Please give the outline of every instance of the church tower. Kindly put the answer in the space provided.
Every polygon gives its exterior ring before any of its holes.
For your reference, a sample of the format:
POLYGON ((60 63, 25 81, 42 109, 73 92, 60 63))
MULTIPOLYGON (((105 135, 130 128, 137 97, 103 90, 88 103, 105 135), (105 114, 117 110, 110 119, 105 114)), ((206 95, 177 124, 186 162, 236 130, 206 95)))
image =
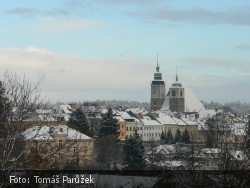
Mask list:
POLYGON ((172 87, 170 87, 168 95, 169 95, 169 107, 172 112, 184 112, 185 110, 185 100, 184 95, 185 97, 185 90, 180 82, 178 82, 178 75, 176 70, 176 82, 172 84, 172 87))
POLYGON ((162 79, 162 75, 159 70, 160 70, 160 68, 158 62, 158 53, 157 55, 157 61, 156 72, 154 74, 154 79, 151 84, 151 109, 152 111, 159 110, 162 108, 162 105, 165 99, 165 83, 162 79))

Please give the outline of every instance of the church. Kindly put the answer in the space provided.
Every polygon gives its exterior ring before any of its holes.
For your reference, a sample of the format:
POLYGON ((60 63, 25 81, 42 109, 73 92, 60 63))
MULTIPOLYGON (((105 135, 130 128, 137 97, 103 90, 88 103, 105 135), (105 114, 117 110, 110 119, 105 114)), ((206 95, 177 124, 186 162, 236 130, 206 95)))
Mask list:
POLYGON ((156 110, 165 111, 170 111, 180 113, 198 113, 198 114, 202 113, 205 109, 203 105, 199 100, 194 93, 191 88, 185 87, 183 86, 181 82, 179 82, 177 72, 176 75, 176 80, 171 86, 168 90, 167 94, 166 95, 165 83, 163 79, 162 81, 162 74, 160 71, 160 67, 158 63, 158 59, 157 57, 157 62, 156 71, 154 74, 154 80, 152 80, 151 85, 151 111, 158 111, 156 110))

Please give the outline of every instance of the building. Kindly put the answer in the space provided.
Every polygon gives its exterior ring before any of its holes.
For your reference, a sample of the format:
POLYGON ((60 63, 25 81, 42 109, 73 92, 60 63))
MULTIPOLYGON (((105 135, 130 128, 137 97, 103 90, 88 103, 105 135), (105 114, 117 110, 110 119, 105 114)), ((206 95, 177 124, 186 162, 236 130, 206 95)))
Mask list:
POLYGON ((159 110, 162 108, 162 105, 165 99, 165 83, 162 79, 162 75, 159 70, 160 70, 160 68, 158 64, 158 58, 157 56, 157 61, 156 72, 154 74, 154 79, 151 84, 151 109, 152 111, 159 110))
POLYGON ((178 75, 176 75, 176 80, 169 89, 169 90, 166 96, 163 104, 161 110, 164 111, 169 111, 181 113, 185 112, 186 113, 192 113, 203 114, 205 110, 205 108, 203 104, 202 104, 194 93, 191 88, 185 87, 183 87, 182 83, 178 81, 178 75))
POLYGON ((178 76, 176 73, 176 82, 171 85, 173 86, 169 88, 168 96, 169 98, 169 109, 173 112, 184 112, 185 110, 185 97, 184 99, 185 94, 185 90, 182 86, 182 83, 178 82, 178 76))
POLYGON ((118 139, 121 140, 125 140, 127 136, 127 138, 131 138, 134 134, 136 130, 140 137, 141 135, 142 137, 142 123, 131 111, 129 112, 123 111, 119 111, 117 110, 115 114, 116 114, 116 119, 118 120, 119 130, 120 135, 119 135, 118 139))
POLYGON ((65 125, 52 125, 48 126, 35 126, 26 130, 22 133, 25 142, 25 146, 27 149, 27 153, 25 157, 30 161, 30 165, 33 170, 35 168, 40 169, 62 169, 66 167, 75 165, 77 166, 86 167, 92 163, 93 151, 94 140, 86 135, 79 132, 65 125))
POLYGON ((164 111, 169 111, 181 113, 184 112, 191 112, 202 113, 205 109, 203 105, 195 95, 192 90, 193 89, 189 88, 183 87, 181 82, 179 82, 177 72, 176 75, 176 80, 169 89, 167 95, 166 94, 165 87, 165 83, 163 79, 162 81, 162 73, 160 73, 160 68, 158 62, 158 56, 157 58, 157 62, 156 71, 154 74, 154 79, 151 83, 151 111, 161 110, 164 111))

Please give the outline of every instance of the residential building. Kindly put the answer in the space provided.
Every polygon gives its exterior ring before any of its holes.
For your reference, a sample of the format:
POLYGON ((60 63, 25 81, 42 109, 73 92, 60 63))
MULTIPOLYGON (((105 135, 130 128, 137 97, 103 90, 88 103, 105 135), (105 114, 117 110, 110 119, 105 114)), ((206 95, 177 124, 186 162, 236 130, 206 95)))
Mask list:
POLYGON ((61 169, 73 164, 77 166, 86 167, 92 163, 93 152, 94 140, 86 135, 79 132, 65 125, 48 125, 46 126, 35 126, 30 128, 26 130, 22 133, 28 151, 26 155, 26 159, 30 159, 32 168, 45 169, 50 169, 52 168, 61 169))

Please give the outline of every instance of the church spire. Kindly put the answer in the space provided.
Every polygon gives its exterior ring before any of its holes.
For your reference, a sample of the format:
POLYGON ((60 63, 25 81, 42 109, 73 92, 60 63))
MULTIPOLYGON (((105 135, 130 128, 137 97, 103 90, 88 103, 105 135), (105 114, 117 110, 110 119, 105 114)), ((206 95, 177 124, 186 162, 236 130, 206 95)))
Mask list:
POLYGON ((154 74, 154 80, 162 80, 162 74, 159 72, 160 68, 158 61, 158 57, 159 53, 157 53, 157 61, 156 72, 154 74))
POLYGON ((177 71, 178 73, 178 67, 176 67, 176 82, 178 82, 178 76, 177 71))
POLYGON ((160 68, 158 62, 158 57, 159 53, 157 53, 157 60, 156 73, 157 71, 158 73, 160 68))

